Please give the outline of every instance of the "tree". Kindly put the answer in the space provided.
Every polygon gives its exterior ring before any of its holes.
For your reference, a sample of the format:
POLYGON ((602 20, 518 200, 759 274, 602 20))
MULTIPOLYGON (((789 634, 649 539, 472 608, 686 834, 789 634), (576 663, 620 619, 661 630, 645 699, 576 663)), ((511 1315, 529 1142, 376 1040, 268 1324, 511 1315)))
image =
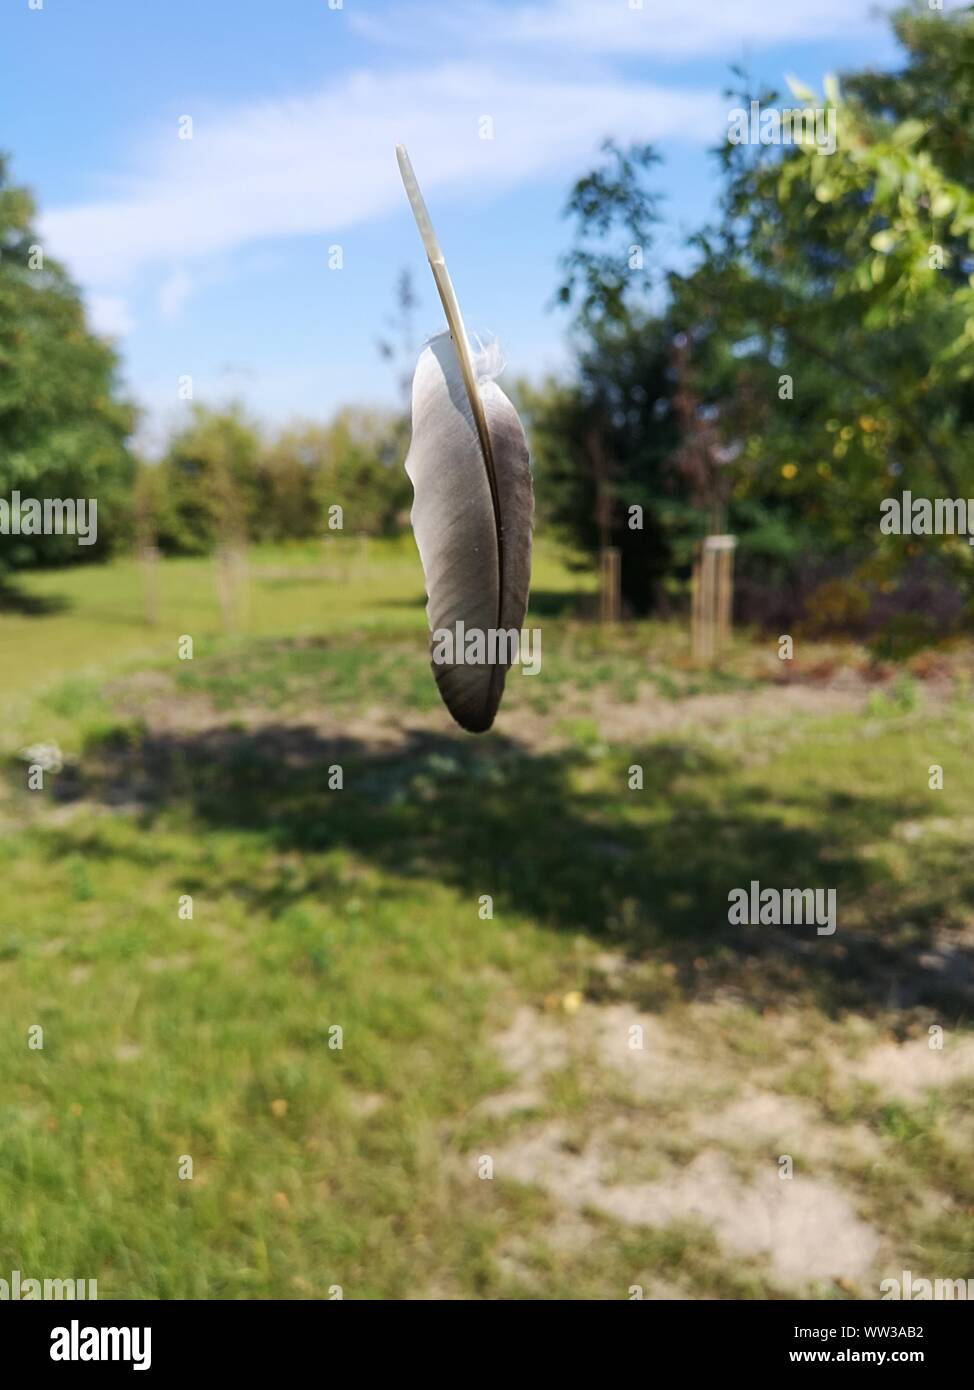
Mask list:
POLYGON ((279 540, 312 538, 320 532, 322 524, 320 503, 317 494, 317 473, 321 460, 321 427, 308 425, 286 428, 264 448, 258 468, 258 488, 259 500, 255 531, 260 539, 279 540))
POLYGON ((412 489, 403 466, 406 449, 407 420, 397 413, 344 407, 321 433, 320 465, 317 472, 316 492, 324 514, 335 504, 343 507, 343 529, 353 534, 392 535, 399 529, 401 518, 411 505, 412 489))
POLYGON ((571 383, 546 382, 540 389, 521 385, 519 391, 530 434, 540 502, 539 520, 547 521, 584 556, 593 557, 608 544, 619 548, 623 599, 629 612, 644 613, 660 600, 660 584, 674 564, 673 534, 683 526, 679 480, 670 464, 680 436, 672 402, 671 335, 666 323, 633 312, 625 321, 600 322, 580 349, 575 378, 571 383))
POLYGON ((621 588, 626 611, 644 614, 660 600, 662 581, 675 562, 686 520, 685 486, 672 461, 681 433, 674 407, 673 330, 667 319, 649 309, 652 230, 658 219, 658 200, 645 180, 658 158, 650 145, 636 145, 625 150, 609 139, 603 143, 601 162, 573 185, 564 213, 575 223, 573 243, 562 263, 563 277, 555 302, 573 310, 572 336, 577 355, 577 369, 571 383, 547 382, 542 389, 519 389, 530 427, 542 516, 589 558, 608 545, 620 550, 621 588))
POLYGON ((257 426, 249 420, 238 403, 218 410, 195 404, 188 425, 174 435, 159 466, 160 473, 157 494, 164 500, 157 520, 158 544, 163 551, 196 554, 206 553, 219 543, 238 544, 255 533, 259 514, 259 465, 262 445, 257 426))
MULTIPOLYGON (((826 78, 824 99, 797 85, 792 89, 802 103, 825 108, 836 125, 836 147, 832 154, 809 138, 788 148, 729 144, 720 153, 726 181, 721 226, 696 238, 701 263, 691 275, 672 278, 675 310, 700 342, 721 341, 734 356, 734 390, 723 393, 725 438, 740 450, 733 503, 788 517, 794 538, 859 558, 862 574, 884 584, 919 552, 915 544, 879 532, 881 499, 908 489, 922 496, 966 497, 974 491, 974 221, 969 134, 962 117, 974 105, 974 14, 943 16, 899 15, 896 29, 908 45, 906 66, 895 80, 866 74, 840 84, 826 78), (938 68, 931 55, 951 58, 938 68)), ((962 537, 934 542, 940 560, 970 593, 974 575, 970 548, 962 537)), ((778 98, 766 92, 758 98, 767 107, 778 98)))
POLYGON ((395 293, 395 312, 387 316, 385 322, 392 336, 377 339, 376 345, 381 358, 392 365, 396 373, 398 390, 407 414, 410 408, 412 380, 416 362, 415 313, 419 300, 414 288, 412 274, 408 268, 403 268, 398 276, 395 293))
POLYGON ((81 297, 62 266, 45 252, 34 226, 35 206, 29 191, 10 182, 5 158, 0 155, 0 496, 8 498, 14 489, 24 497, 98 500, 98 544, 80 548, 73 536, 0 536, 0 572, 19 566, 99 558, 127 534, 128 500, 135 463, 125 444, 136 422, 133 408, 120 397, 116 356, 110 345, 87 329, 81 297))
MULTIPOLYGON (((707 526, 727 526, 739 535, 740 593, 766 592, 786 607, 814 571, 857 573, 864 585, 883 590, 933 550, 879 531, 881 501, 907 488, 925 497, 974 495, 974 139, 974 10, 945 16, 917 8, 897 15, 893 23, 906 52, 902 71, 826 79, 824 98, 796 85, 794 95, 835 122, 836 149, 816 144, 811 130, 795 131, 796 144, 726 144, 718 151, 723 185, 721 220, 694 238, 694 270, 654 286, 645 267, 658 204, 645 179, 656 158, 648 145, 624 151, 607 141, 601 164, 574 185, 566 210, 577 226, 557 299, 575 310, 576 380, 527 396, 550 518, 590 554, 606 539, 623 548, 623 591, 636 611, 655 601, 686 563, 689 542, 707 526), (629 502, 642 502, 647 523, 643 550, 624 534, 629 502)), ((966 593, 974 593, 974 554, 964 537, 936 539, 936 560, 966 593)), ((777 92, 728 93, 766 107, 780 105, 777 92)))

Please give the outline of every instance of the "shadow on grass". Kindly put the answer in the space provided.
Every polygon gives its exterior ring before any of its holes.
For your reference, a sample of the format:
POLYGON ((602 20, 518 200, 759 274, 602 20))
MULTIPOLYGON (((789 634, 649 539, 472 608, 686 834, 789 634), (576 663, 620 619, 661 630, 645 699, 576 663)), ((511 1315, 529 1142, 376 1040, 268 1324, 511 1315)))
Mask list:
POLYGON ((3 579, 0 583, 0 613, 12 613, 24 616, 47 616, 64 612, 70 605, 68 598, 63 595, 49 595, 43 596, 28 593, 9 580, 3 579))
MULTIPOLYGON (((526 621, 531 618, 548 618, 563 617, 596 619, 598 613, 598 596, 594 594, 566 591, 549 591, 531 589, 526 621)), ((394 607, 425 608, 428 600, 424 592, 412 597, 387 600, 385 606, 394 607)))
POLYGON ((337 848, 365 857, 392 875, 447 884, 476 905, 482 893, 494 898, 495 930, 516 912, 550 929, 585 933, 628 955, 673 963, 686 996, 704 998, 728 991, 758 1007, 776 1008, 800 994, 832 1014, 949 1002, 956 1018, 969 1016, 974 994, 974 952, 954 950, 948 969, 933 947, 935 931, 949 910, 940 888, 972 885, 958 851, 956 873, 922 885, 924 897, 904 907, 904 889, 863 849, 886 838, 899 820, 927 815, 928 802, 870 795, 779 790, 772 800, 724 759, 676 741, 591 760, 583 750, 537 752, 499 735, 480 742, 415 730, 385 750, 354 739, 323 737, 311 727, 280 723, 248 731, 230 727, 102 740, 55 780, 55 797, 138 806, 147 828, 170 811, 190 815, 199 826, 260 833, 271 852, 298 851, 305 857, 303 874, 273 873, 258 884, 232 876, 219 886, 276 917, 298 899, 335 894, 335 879, 316 856, 337 848), (732 926, 727 921, 728 893, 753 881, 780 888, 836 888, 839 927, 834 936, 818 936, 814 927, 732 926), (629 791, 627 770, 636 762, 645 768, 645 789, 629 791), (343 789, 329 790, 329 773, 341 766, 343 789), (843 930, 843 911, 857 918, 857 930, 843 930))
POLYGON ((531 619, 568 617, 577 620, 588 620, 596 622, 599 611, 599 594, 558 591, 531 590, 526 621, 531 619))

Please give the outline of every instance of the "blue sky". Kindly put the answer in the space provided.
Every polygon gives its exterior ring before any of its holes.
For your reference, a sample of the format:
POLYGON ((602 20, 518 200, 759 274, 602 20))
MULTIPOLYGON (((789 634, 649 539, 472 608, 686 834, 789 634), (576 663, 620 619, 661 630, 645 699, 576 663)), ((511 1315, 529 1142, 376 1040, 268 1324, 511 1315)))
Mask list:
POLYGON ((177 380, 191 374, 196 398, 216 403, 236 395, 264 421, 327 417, 341 402, 391 402, 395 375, 375 350, 401 268, 410 267, 421 297, 416 327, 420 337, 442 328, 441 312, 399 179, 393 145, 406 143, 423 189, 470 329, 497 334, 512 375, 566 369, 565 318, 548 308, 569 230, 560 215, 571 180, 591 164, 602 136, 652 139, 665 159, 656 182, 666 197, 666 220, 655 255, 661 267, 682 263, 687 233, 711 211, 716 179, 708 151, 726 132, 728 67, 735 62, 779 87, 789 72, 819 90, 824 72, 895 62, 895 48, 872 0, 819 0, 813 5, 752 0, 494 0, 426 0, 42 0, 4 1, 0 22, 0 126, 16 179, 32 186, 40 203, 42 243, 65 261, 84 292, 96 328, 116 338, 129 391, 146 412, 142 438, 150 448, 181 415, 177 380), (180 117, 192 117, 193 140, 179 140, 180 117), (329 269, 329 247, 342 246, 342 269, 329 269), (480 138, 484 115, 493 120, 493 140, 480 138))

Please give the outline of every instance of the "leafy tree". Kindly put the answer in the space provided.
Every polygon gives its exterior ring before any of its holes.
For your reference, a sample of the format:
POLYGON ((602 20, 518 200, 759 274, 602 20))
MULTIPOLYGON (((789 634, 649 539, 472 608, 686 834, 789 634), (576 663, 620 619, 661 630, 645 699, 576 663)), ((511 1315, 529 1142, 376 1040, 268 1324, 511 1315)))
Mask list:
POLYGON ((623 598, 629 611, 645 612, 659 599, 661 581, 673 564, 672 531, 682 504, 674 489, 678 480, 670 464, 679 436, 672 400, 671 343, 667 324, 634 314, 626 320, 599 324, 581 350, 574 381, 566 385, 550 381, 538 388, 521 385, 519 396, 529 428, 540 503, 539 521, 547 521, 584 556, 593 557, 606 545, 619 547, 623 598))
POLYGON ((610 545, 620 550, 622 596, 629 612, 644 612, 660 600, 662 580, 674 563, 674 546, 685 523, 685 489, 672 459, 682 431, 674 408, 673 331, 667 319, 653 314, 648 307, 650 251, 654 224, 658 221, 658 200, 646 181, 658 158, 650 145, 637 145, 624 150, 610 139, 603 144, 601 164, 575 182, 564 213, 575 222, 573 245, 563 260, 564 279, 556 294, 557 302, 574 310, 572 330, 578 358, 574 380, 568 384, 546 383, 542 389, 520 388, 529 424, 543 516, 587 557, 610 545))
POLYGON ((264 448, 258 468, 258 513, 256 519, 256 533, 262 539, 278 540, 311 538, 320 532, 322 523, 316 476, 321 456, 321 429, 315 426, 295 426, 283 431, 264 448))
POLYGON ((239 404, 216 410, 196 403, 189 424, 174 435, 159 466, 158 492, 164 500, 157 521, 158 544, 164 551, 199 554, 207 552, 219 543, 238 543, 256 531, 259 513, 261 439, 256 425, 247 418, 239 404))
POLYGON ((408 440, 406 418, 388 412, 345 407, 320 434, 320 460, 316 480, 316 492, 324 515, 332 505, 342 505, 344 530, 354 534, 391 535, 397 531, 411 504, 412 490, 403 466, 408 440))
POLYGON ((128 499, 135 465, 125 443, 134 425, 134 410, 120 397, 116 355, 107 342, 89 332, 81 299, 62 266, 44 251, 34 226, 35 206, 29 191, 9 181, 6 160, 0 155, 0 495, 7 499, 15 489, 25 498, 96 498, 98 505, 98 542, 92 547, 80 547, 72 536, 0 536, 0 573, 18 566, 75 561, 103 556, 126 534, 128 499))
MULTIPOLYGON (((837 147, 831 154, 811 141, 784 148, 727 144, 721 153, 726 182, 722 225, 696 239, 702 262, 690 276, 673 281, 675 309, 701 341, 721 341, 733 353, 736 389, 724 395, 724 436, 741 450, 733 499, 738 507, 759 506, 788 520, 794 538, 860 557, 870 578, 883 585, 920 547, 879 531, 880 501, 907 488, 922 496, 966 497, 974 492, 974 284, 974 209, 968 139, 956 122, 974 99, 974 14, 899 16, 898 33, 910 44, 899 96, 888 79, 866 75, 840 85, 827 78, 824 100, 797 86, 794 94, 807 105, 824 105, 836 123, 837 147), (902 113, 914 100, 930 121, 902 113), (931 57, 950 51, 952 61, 936 69, 931 57)), ((974 574, 970 549, 962 539, 936 541, 942 559, 969 590, 974 574)), ((767 92, 759 98, 767 106, 778 99, 767 92)))
POLYGON ((974 18, 971 8, 949 16, 934 14, 927 4, 919 4, 912 8, 904 8, 892 15, 892 27, 907 59, 897 71, 881 70, 853 73, 844 80, 845 93, 870 113, 896 126, 913 119, 924 127, 917 147, 929 153, 935 165, 954 181, 970 186, 974 169, 974 18))
POLYGON ((396 532, 409 505, 410 487, 402 466, 405 443, 401 418, 382 412, 344 407, 329 424, 296 424, 267 440, 237 405, 215 410, 197 404, 188 425, 174 435, 159 466, 146 472, 155 475, 144 494, 152 509, 160 548, 173 552, 204 554, 220 543, 244 540, 306 538, 325 532, 330 506, 341 505, 344 530, 353 534, 386 535, 396 532))
MULTIPOLYGON (((974 11, 941 15, 918 7, 895 16, 894 25, 907 53, 901 73, 856 73, 841 85, 827 78, 824 99, 796 85, 793 93, 804 105, 824 107, 836 124, 837 146, 831 153, 806 132, 795 146, 726 144, 718 151, 723 183, 722 220, 693 239, 698 261, 690 274, 669 276, 669 296, 651 298, 647 251, 659 207, 645 180, 656 158, 648 145, 624 151, 607 141, 601 164, 575 184, 566 210, 577 226, 558 301, 575 308, 577 379, 527 397, 551 519, 589 553, 608 541, 623 548, 623 586, 632 609, 644 607, 665 589, 665 575, 685 567, 691 540, 705 528, 731 528, 740 536, 741 588, 782 595, 803 577, 858 566, 860 579, 883 591, 928 548, 879 531, 880 502, 906 488, 925 496, 974 494, 974 217, 971 119, 974 108, 974 11), (649 508, 645 550, 623 534, 628 502, 649 508)), ((974 585, 974 557, 964 539, 936 541, 941 561, 969 593, 974 585)), ((738 99, 781 106, 778 93, 744 91, 738 99)))
POLYGON ((584 336, 606 323, 625 324, 630 318, 632 303, 641 300, 650 284, 649 265, 654 226, 660 221, 659 198, 645 181, 648 173, 661 159, 650 144, 633 144, 625 151, 613 139, 606 139, 601 146, 602 163, 574 183, 563 215, 575 221, 574 243, 561 262, 565 278, 557 290, 556 302, 575 309, 575 330, 584 336))

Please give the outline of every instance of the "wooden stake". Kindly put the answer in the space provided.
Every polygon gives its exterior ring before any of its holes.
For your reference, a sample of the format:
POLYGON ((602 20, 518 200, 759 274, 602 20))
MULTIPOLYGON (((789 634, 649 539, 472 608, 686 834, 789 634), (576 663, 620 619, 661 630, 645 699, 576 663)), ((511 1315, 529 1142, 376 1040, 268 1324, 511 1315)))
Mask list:
POLYGON ((604 547, 600 552, 600 619, 603 624, 619 622, 621 613, 621 577, 620 550, 616 547, 604 547))
POLYGON ((159 552, 156 546, 149 544, 142 545, 139 551, 143 580, 143 591, 146 623, 150 626, 158 626, 159 618, 158 589, 158 570, 159 552))
POLYGON ((737 538, 729 535, 711 535, 704 540, 694 562, 691 580, 691 648, 693 660, 705 664, 715 663, 730 642, 733 605, 733 554, 737 538))
POLYGON ((224 630, 228 633, 236 633, 249 617, 249 591, 246 552, 241 545, 219 545, 216 552, 216 584, 224 630))

